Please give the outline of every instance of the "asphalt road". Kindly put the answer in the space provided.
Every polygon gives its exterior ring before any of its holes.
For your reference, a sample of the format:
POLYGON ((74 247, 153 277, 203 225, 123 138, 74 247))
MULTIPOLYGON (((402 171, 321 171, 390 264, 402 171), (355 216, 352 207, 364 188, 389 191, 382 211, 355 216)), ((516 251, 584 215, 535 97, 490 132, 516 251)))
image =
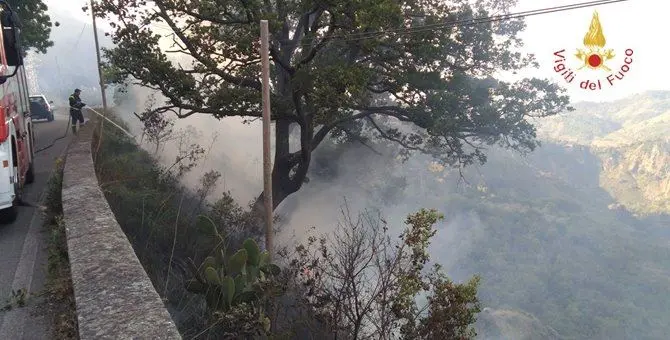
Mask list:
MULTIPOLYGON (((0 309, 6 305, 13 290, 25 289, 28 293, 27 306, 20 308, 14 308, 6 312, 0 311, 0 339, 28 339, 32 340, 49 339, 48 333, 49 321, 37 313, 39 297, 30 297, 41 293, 46 279, 48 254, 46 248, 49 235, 43 227, 42 213, 37 207, 21 206, 15 223, 0 225, 0 309)), ((46 185, 54 169, 56 159, 63 154, 72 136, 69 132, 67 137, 55 142, 53 146, 36 154, 34 164, 36 177, 35 182, 27 186, 24 195, 24 200, 29 203, 38 206, 46 194, 46 185)), ((68 118, 65 110, 56 113, 54 122, 34 121, 36 137, 36 151, 50 144, 56 139, 64 135, 67 128, 68 118)))

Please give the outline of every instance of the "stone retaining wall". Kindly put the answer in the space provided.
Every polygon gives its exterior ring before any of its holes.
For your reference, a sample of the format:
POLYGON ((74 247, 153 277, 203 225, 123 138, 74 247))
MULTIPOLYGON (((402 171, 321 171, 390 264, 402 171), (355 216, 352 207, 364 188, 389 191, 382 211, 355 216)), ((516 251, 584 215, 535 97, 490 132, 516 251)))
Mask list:
POLYGON ((64 221, 66 227, 67 241, 77 312, 80 339, 182 339, 160 297, 143 268, 126 236, 116 220, 98 184, 92 159, 91 146, 93 123, 83 128, 69 146, 64 171, 62 194, 64 221))

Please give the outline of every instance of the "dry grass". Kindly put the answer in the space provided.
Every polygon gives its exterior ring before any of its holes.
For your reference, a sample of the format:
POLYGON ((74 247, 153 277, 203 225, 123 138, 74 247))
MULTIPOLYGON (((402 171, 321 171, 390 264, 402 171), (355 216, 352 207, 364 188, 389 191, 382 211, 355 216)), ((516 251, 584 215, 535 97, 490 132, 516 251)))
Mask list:
POLYGON ((66 340, 79 339, 77 321, 76 307, 71 277, 69 262, 65 228, 62 218, 62 203, 61 196, 63 169, 64 162, 59 159, 56 163, 56 170, 49 181, 46 202, 46 215, 44 227, 49 232, 48 249, 48 275, 44 293, 44 306, 42 310, 51 321, 51 339, 61 339, 66 340))

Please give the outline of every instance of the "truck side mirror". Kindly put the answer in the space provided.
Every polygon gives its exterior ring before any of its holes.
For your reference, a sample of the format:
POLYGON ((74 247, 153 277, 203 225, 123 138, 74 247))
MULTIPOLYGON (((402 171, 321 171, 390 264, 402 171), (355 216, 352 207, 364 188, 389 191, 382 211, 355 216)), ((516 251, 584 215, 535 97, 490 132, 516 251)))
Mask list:
POLYGON ((8 8, 10 6, 5 6, 0 17, 0 21, 2 28, 3 41, 7 65, 17 67, 23 64, 23 51, 20 44, 20 22, 18 17, 15 12, 8 8))

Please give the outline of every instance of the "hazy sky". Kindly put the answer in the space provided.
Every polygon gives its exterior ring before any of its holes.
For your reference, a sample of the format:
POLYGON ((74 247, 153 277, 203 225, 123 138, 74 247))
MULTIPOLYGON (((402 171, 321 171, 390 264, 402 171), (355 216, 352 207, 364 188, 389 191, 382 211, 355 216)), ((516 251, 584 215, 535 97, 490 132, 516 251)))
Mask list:
MULTIPOLYGON (((586 100, 595 101, 611 100, 648 90, 670 90, 670 66, 666 65, 670 49, 664 42, 668 26, 667 14, 670 10, 670 3, 666 0, 629 0, 624 2, 561 12, 527 17, 528 27, 523 34, 527 51, 535 54, 541 65, 540 70, 534 69, 521 74, 542 77, 549 77, 565 85, 574 101, 586 100), (555 51, 565 49, 566 65, 574 70, 582 64, 574 55, 577 48, 583 48, 582 40, 588 29, 594 9, 598 10, 600 19, 607 42, 606 48, 612 48, 617 56, 605 63, 612 72, 583 70, 579 71, 573 82, 568 85, 553 69, 555 51), (612 87, 606 80, 607 75, 618 71, 623 64, 625 49, 633 49, 632 63, 622 80, 616 80, 612 87), (578 83, 586 79, 601 80, 602 89, 594 91, 581 89, 578 83)), ((88 2, 83 0, 46 0, 47 4, 61 11, 69 11, 86 23, 90 18, 83 14, 80 8, 88 2)), ((579 0, 520 0, 519 5, 513 12, 558 6, 583 2, 579 0)), ((100 23, 101 29, 106 25, 100 23)))

